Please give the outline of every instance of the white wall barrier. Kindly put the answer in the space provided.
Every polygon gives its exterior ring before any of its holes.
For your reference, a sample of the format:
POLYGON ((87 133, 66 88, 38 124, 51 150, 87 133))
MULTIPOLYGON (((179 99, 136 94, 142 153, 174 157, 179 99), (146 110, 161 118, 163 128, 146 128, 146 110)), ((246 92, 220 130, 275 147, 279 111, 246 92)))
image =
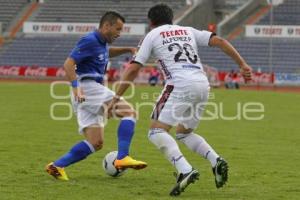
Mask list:
POLYGON ((277 25, 272 26, 266 25, 247 25, 246 28, 246 37, 265 37, 270 38, 268 37, 281 38, 300 38, 300 26, 281 26, 277 25))
MULTIPOLYGON (((23 32, 25 33, 40 34, 84 34, 88 32, 90 32, 98 28, 99 24, 97 23, 60 23, 40 22, 25 22, 23 28, 23 32)), ((146 24, 141 24, 127 23, 129 24, 124 24, 123 29, 121 34, 124 35, 145 35, 146 31, 146 24)))

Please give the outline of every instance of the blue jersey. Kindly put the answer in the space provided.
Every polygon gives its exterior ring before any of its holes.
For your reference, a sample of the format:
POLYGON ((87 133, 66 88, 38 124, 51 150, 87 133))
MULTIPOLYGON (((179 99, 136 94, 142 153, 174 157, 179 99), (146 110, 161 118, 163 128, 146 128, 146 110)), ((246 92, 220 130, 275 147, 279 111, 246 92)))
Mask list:
POLYGON ((109 57, 108 44, 97 30, 93 32, 89 33, 81 38, 76 45, 76 46, 71 52, 69 56, 75 60, 77 66, 76 69, 76 74, 78 75, 79 79, 83 77, 93 77, 97 78, 101 83, 104 76, 109 57))

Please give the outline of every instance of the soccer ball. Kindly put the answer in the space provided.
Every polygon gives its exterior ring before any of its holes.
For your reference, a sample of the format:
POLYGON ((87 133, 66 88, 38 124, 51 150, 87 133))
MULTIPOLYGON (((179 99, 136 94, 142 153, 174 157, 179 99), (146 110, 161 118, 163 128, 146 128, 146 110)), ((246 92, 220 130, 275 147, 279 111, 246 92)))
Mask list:
POLYGON ((103 160, 102 163, 103 168, 106 174, 113 177, 118 177, 122 175, 126 172, 126 169, 119 169, 115 168, 114 163, 117 157, 117 151, 114 151, 107 153, 103 160))

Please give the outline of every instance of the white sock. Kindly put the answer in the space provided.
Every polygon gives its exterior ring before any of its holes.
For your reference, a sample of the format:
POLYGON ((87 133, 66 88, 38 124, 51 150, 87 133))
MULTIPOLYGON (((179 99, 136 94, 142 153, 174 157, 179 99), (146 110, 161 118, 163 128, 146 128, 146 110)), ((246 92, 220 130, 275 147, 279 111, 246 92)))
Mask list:
POLYGON ((178 133, 176 135, 177 140, 179 140, 185 144, 189 149, 199 154, 205 158, 209 160, 213 168, 216 165, 217 159, 219 156, 213 149, 206 141, 204 138, 197 134, 193 133, 186 134, 178 133))
POLYGON ((175 139, 164 130, 159 128, 153 128, 155 129, 150 129, 148 135, 149 140, 158 148, 175 167, 177 169, 178 173, 187 173, 191 171, 192 170, 192 166, 190 165, 182 154, 175 139))

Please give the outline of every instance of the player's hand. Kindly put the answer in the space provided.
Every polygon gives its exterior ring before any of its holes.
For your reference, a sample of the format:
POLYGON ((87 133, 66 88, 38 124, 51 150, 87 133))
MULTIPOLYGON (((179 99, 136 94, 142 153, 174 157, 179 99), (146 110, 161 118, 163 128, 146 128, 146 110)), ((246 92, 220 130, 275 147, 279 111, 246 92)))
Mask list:
POLYGON ((137 51, 137 48, 133 47, 129 47, 129 50, 132 55, 135 55, 137 51))
POLYGON ((109 118, 113 116, 113 111, 117 102, 120 100, 120 97, 116 96, 114 96, 112 100, 111 100, 107 106, 107 117, 109 118))
POLYGON ((73 92, 73 94, 76 102, 77 101, 79 103, 81 103, 85 101, 85 96, 84 96, 82 88, 78 87, 74 88, 72 88, 73 92))
POLYGON ((249 65, 245 63, 246 64, 241 65, 240 68, 241 73, 244 78, 246 83, 247 83, 247 82, 252 80, 252 69, 249 65))

